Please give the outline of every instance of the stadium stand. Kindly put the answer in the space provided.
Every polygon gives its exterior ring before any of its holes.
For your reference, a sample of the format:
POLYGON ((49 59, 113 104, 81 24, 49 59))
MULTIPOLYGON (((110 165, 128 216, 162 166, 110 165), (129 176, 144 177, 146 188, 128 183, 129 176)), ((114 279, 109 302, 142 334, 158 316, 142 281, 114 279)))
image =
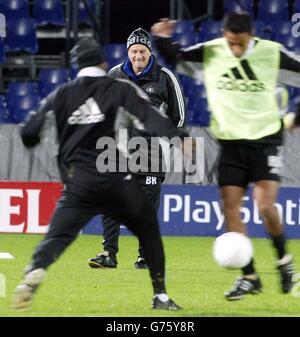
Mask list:
POLYGON ((37 0, 34 2, 33 9, 33 16, 36 22, 37 26, 42 26, 50 24, 56 26, 65 26, 65 20, 62 1, 60 0, 37 0))
POLYGON ((259 38, 266 39, 271 39, 271 30, 270 26, 266 26, 266 24, 264 22, 260 21, 255 21, 254 23, 255 31, 255 35, 259 37, 259 38))
POLYGON ((221 32, 222 22, 220 21, 205 21, 207 22, 203 22, 203 23, 200 27, 199 41, 205 41, 213 39, 221 36, 221 32))
POLYGON ((51 91, 55 90, 58 86, 64 83, 68 82, 69 77, 69 73, 67 69, 61 68, 45 68, 40 71, 38 78, 38 85, 39 93, 42 98, 48 95, 51 91))
MULTIPOLYGON (((84 5, 84 4, 81 0, 79 3, 79 15, 78 20, 79 18, 79 24, 81 24, 92 25, 91 21, 85 6, 84 5)), ((95 0, 88 0, 87 2, 92 12, 95 13, 96 11, 96 7, 95 0)))
POLYGON ((18 81, 14 82, 10 82, 7 89, 7 101, 10 106, 10 102, 12 102, 17 98, 15 97, 38 94, 38 87, 37 82, 27 82, 18 81))
POLYGON ((180 20, 176 22, 175 30, 174 33, 177 34, 181 34, 188 31, 193 32, 195 28, 193 23, 191 21, 187 20, 180 20))
POLYGON ((114 44, 105 44, 103 48, 103 50, 110 68, 111 68, 118 64, 122 63, 127 56, 127 50, 125 44, 119 43, 121 44, 116 44, 112 43, 114 44))
POLYGON ((39 95, 35 94, 28 94, 24 96, 16 96, 15 95, 14 100, 10 101, 10 105, 8 105, 9 109, 9 113, 11 117, 11 120, 15 122, 15 123, 19 123, 23 121, 31 110, 33 110, 38 106, 40 99, 39 95))
POLYGON ((4 39, 0 38, 0 64, 4 63, 6 59, 4 45, 3 40, 4 39))
POLYGON ((252 0, 239 0, 239 2, 237 2, 233 0, 225 0, 224 3, 224 13, 239 11, 246 11, 254 15, 253 2, 252 0))
POLYGON ((38 49, 38 42, 36 32, 36 22, 32 19, 20 18, 22 19, 12 19, 7 22, 7 36, 5 40, 5 47, 6 51, 10 52, 23 51, 33 54, 37 53, 38 49))
POLYGON ((194 101, 193 112, 197 119, 195 120, 197 121, 196 125, 200 125, 203 127, 207 127, 209 126, 210 118, 210 114, 208 108, 208 104, 206 98, 199 98, 194 101))
POLYGON ((17 19, 24 18, 28 19, 29 17, 29 5, 28 0, 8 0, 10 1, 4 0, 0 0, 0 12, 4 14, 7 18, 12 19, 17 19))
POLYGON ((10 116, 7 106, 5 105, 0 104, 0 123, 3 124, 7 124, 5 123, 11 124, 9 123, 14 123, 14 122, 10 116))
POLYGON ((0 95, 0 106, 5 106, 6 104, 6 100, 5 95, 0 95))
POLYGON ((295 0, 293 10, 294 13, 300 13, 300 1, 299 0, 295 0))
POLYGON ((292 51, 296 50, 295 49, 300 47, 300 43, 299 38, 295 37, 292 35, 291 34, 287 35, 278 34, 275 36, 275 40, 280 43, 282 44, 288 49, 292 51))
MULTIPOLYGON (((75 69, 66 70, 66 61, 63 55, 57 52, 52 55, 45 54, 42 50, 47 38, 59 41, 59 34, 65 34, 63 30, 57 29, 65 29, 67 9, 65 0, 14 0, 8 1, 0 0, 0 11, 9 17, 7 35, 3 42, 0 38, 0 62, 3 75, 0 93, 8 95, 5 101, 9 102, 16 96, 22 96, 22 92, 44 97, 62 83, 74 78, 77 74, 75 69), (23 68, 26 68, 26 74, 23 68)), ((223 13, 237 10, 246 10, 253 14, 255 21, 255 27, 256 35, 261 38, 275 40, 286 46, 289 50, 300 53, 300 44, 297 38, 293 37, 291 33, 292 24, 289 20, 293 12, 300 11, 300 1, 276 0, 241 0, 237 1, 227 0, 223 2, 223 13)), ((173 39, 178 41, 182 48, 188 47, 196 43, 216 38, 222 35, 222 22, 209 19, 197 24, 190 20, 182 19, 177 22, 173 39)), ((179 76, 185 94, 190 115, 187 124, 203 126, 207 125, 209 118, 208 107, 204 103, 206 95, 203 85, 198 83, 185 76, 179 76)), ((105 43, 103 48, 110 68, 124 61, 127 55, 126 45, 122 43, 105 43)), ((92 26, 84 1, 79 1, 78 15, 79 31, 90 34, 92 29, 86 31, 79 27, 92 26)), ((96 0, 86 0, 91 12, 96 14, 96 0)), ((159 63, 168 67, 164 59, 157 55, 159 63)), ((289 92, 294 99, 297 91, 290 88, 289 92)), ((1 108, 5 115, 7 108, 11 108, 2 104, 1 108)))
POLYGON ((188 95, 190 90, 194 83, 193 79, 185 75, 179 74, 178 76, 180 80, 184 93, 187 98, 188 95))
POLYGON ((194 32, 190 31, 187 31, 180 34, 175 34, 173 35, 173 39, 177 41, 183 49, 184 48, 189 47, 197 42, 196 38, 196 34, 194 32))
POLYGON ((288 21, 289 17, 288 8, 288 2, 284 0, 260 0, 258 8, 258 15, 257 19, 263 21, 267 22, 274 21, 288 21))
POLYGON ((270 26, 271 28, 272 38, 277 35, 287 35, 291 34, 292 27, 292 23, 289 21, 272 21, 270 26))

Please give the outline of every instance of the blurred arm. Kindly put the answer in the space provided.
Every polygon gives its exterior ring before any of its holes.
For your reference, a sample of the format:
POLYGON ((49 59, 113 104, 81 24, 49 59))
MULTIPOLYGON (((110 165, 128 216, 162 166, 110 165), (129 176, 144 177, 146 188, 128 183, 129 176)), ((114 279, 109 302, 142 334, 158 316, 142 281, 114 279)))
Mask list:
POLYGON ((162 57, 164 57, 167 63, 171 65, 172 67, 176 67, 176 71, 181 73, 195 78, 199 80, 199 75, 198 71, 202 70, 202 66, 204 55, 204 44, 200 43, 185 49, 181 49, 179 44, 171 39, 172 33, 173 35, 175 25, 175 21, 171 21, 166 19, 162 19, 161 21, 153 25, 151 29, 152 34, 154 37, 154 43, 162 57))
POLYGON ((187 137, 188 133, 182 129, 177 129, 173 122, 164 114, 162 114, 159 110, 152 106, 150 101, 148 97, 145 92, 131 82, 126 80, 117 80, 122 83, 119 93, 122 95, 121 99, 123 110, 118 113, 129 114, 133 121, 134 126, 139 130, 149 132, 150 134, 154 134, 160 137, 164 137, 165 136, 169 138, 175 137, 177 136, 181 138, 187 137))

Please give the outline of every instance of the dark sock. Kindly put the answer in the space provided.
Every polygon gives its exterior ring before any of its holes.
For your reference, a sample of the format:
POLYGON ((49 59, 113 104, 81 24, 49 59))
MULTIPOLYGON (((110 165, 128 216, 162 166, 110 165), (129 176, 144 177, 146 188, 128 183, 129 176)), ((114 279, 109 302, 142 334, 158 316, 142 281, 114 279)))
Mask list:
POLYGON ((277 251, 278 259, 282 259, 283 257, 286 253, 285 244, 286 244, 286 240, 284 234, 282 234, 280 235, 275 237, 271 235, 271 237, 273 241, 273 245, 277 251))
POLYGON ((247 265, 243 268, 242 269, 243 274, 244 276, 247 275, 255 274, 254 261, 254 259, 252 258, 248 265, 247 265))
POLYGON ((165 280, 164 276, 161 275, 163 274, 158 273, 155 278, 152 278, 152 283, 154 291, 154 294, 157 294, 166 293, 165 280))

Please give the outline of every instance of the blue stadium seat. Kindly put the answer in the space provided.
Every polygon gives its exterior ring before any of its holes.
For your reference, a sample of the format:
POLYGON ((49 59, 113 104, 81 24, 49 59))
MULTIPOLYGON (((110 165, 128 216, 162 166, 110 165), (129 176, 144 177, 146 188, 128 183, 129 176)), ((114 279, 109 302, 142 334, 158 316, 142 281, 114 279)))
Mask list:
POLYGON ((200 33, 198 32, 196 32, 194 33, 195 37, 195 44, 201 43, 204 41, 201 41, 200 33))
POLYGON ((39 74, 39 82, 52 83, 63 83, 68 81, 68 70, 63 68, 45 68, 41 70, 39 74))
POLYGON ((24 81, 19 81, 17 82, 10 82, 8 86, 8 94, 12 94, 18 96, 23 96, 32 93, 37 93, 38 89, 37 83, 36 82, 24 81))
POLYGON ((272 40, 272 36, 271 33, 265 32, 261 32, 258 34, 256 34, 257 37, 261 39, 270 40, 272 40))
POLYGON ((56 26, 64 26, 65 24, 64 14, 62 0, 35 0, 33 7, 33 16, 36 20, 37 26, 42 26, 50 24, 56 26))
POLYGON ((194 80, 190 77, 185 75, 179 74, 178 73, 178 77, 182 86, 184 94, 187 97, 190 91, 194 84, 194 80))
POLYGON ((222 33, 221 32, 219 33, 209 33, 204 36, 200 33, 198 34, 198 38, 196 38, 196 43, 198 43, 199 41, 199 43, 208 41, 222 37, 222 33))
POLYGON ((5 52, 5 47, 2 39, 0 36, 0 64, 4 63, 6 59, 5 52))
POLYGON ((194 122, 200 126, 205 127, 209 126, 210 122, 210 113, 208 110, 208 104, 206 99, 204 98, 198 98, 194 103, 193 111, 194 117, 194 122))
POLYGON ((0 95, 0 123, 14 123, 14 121, 8 110, 6 100, 5 95, 0 95))
POLYGON ((37 53, 38 49, 38 43, 36 33, 36 25, 34 19, 15 19, 13 20, 9 20, 7 24, 8 29, 7 30, 7 36, 5 40, 5 45, 6 51, 12 52, 19 51, 25 51, 31 54, 37 53))
POLYGON ((235 12, 242 11, 246 11, 253 15, 253 0, 239 0, 239 4, 237 1, 233 0, 225 0, 224 3, 224 13, 235 12))
POLYGON ((37 94, 30 94, 32 95, 20 96, 16 96, 14 100, 9 104, 9 111, 12 117, 12 119, 15 123, 19 123, 23 121, 31 110, 35 110, 39 104, 40 98, 37 94))
POLYGON ((204 98, 199 98, 193 102, 193 106, 189 108, 189 103, 188 105, 188 109, 187 124, 191 126, 205 126, 203 127, 209 126, 210 120, 210 114, 208 110, 208 104, 206 99, 204 98))
POLYGON ((203 98, 206 102, 207 96, 206 91, 203 84, 197 84, 194 82, 190 88, 188 93, 187 95, 188 99, 188 103, 187 105, 188 111, 194 111, 196 102, 199 102, 199 99, 201 104, 203 102, 201 101, 203 98))
POLYGON ((194 103, 190 97, 186 97, 186 111, 187 109, 186 118, 186 123, 189 125, 196 124, 196 121, 195 121, 193 108, 194 104, 192 103, 194 103))
POLYGON ((126 45, 124 44, 117 44, 111 43, 113 44, 104 44, 103 49, 106 58, 111 59, 125 59, 127 56, 127 52, 126 45))
POLYGON ((39 95, 43 98, 50 94, 51 92, 55 90, 60 86, 67 82, 53 83, 44 83, 44 82, 39 84, 39 95))
POLYGON ((173 40, 178 42, 182 48, 185 48, 195 44, 196 42, 196 33, 188 31, 181 34, 174 34, 172 38, 173 38, 173 40))
POLYGON ((155 58, 157 59, 156 60, 159 65, 169 68, 169 69, 172 68, 171 66, 166 63, 165 59, 159 56, 155 58))
POLYGON ((253 23, 256 35, 257 34, 258 34, 265 31, 266 29, 267 28, 268 28, 266 24, 262 21, 254 21, 253 23))
POLYGON ((275 34, 280 35, 287 35, 291 34, 293 24, 289 21, 275 21, 271 22, 272 33, 275 35, 275 34))
POLYGON ((124 58, 120 58, 110 59, 109 58, 106 60, 109 66, 109 70, 110 69, 124 62, 124 58))
MULTIPOLYGON (((92 25, 90 18, 86 9, 84 5, 83 1, 79 1, 79 12, 78 17, 79 23, 84 23, 90 25, 92 25)), ((89 6, 89 7, 94 14, 96 13, 96 9, 95 0, 88 0, 87 2, 89 6)))
POLYGON ((274 21, 270 21, 266 23, 265 24, 264 30, 267 31, 270 36, 269 38, 273 40, 276 40, 276 37, 279 35, 287 35, 291 34, 292 28, 292 23, 288 21, 280 21, 276 20, 274 21))
POLYGON ((207 21, 203 23, 200 28, 200 36, 199 40, 201 41, 205 41, 213 39, 222 36, 221 27, 222 29, 222 22, 220 21, 207 21))
POLYGON ((190 89, 188 95, 194 102, 199 99, 202 98, 206 98, 207 96, 205 88, 203 84, 202 83, 200 84, 193 83, 193 84, 190 89))
POLYGON ((161 55, 155 47, 153 44, 152 49, 152 55, 156 57, 156 59, 157 63, 170 69, 173 68, 169 65, 168 65, 164 57, 161 56, 161 55))
POLYGON ((294 8, 293 13, 300 13, 300 0, 295 0, 294 4, 294 8))
POLYGON ((222 26, 222 22, 220 21, 204 21, 200 28, 200 32, 205 35, 208 34, 219 34, 221 30, 222 26))
POLYGON ((39 80, 39 84, 38 84, 40 96, 43 98, 44 97, 54 90, 59 86, 67 82, 69 77, 68 70, 63 68, 45 68, 40 71, 38 79, 39 80))
POLYGON ((263 39, 271 39, 271 29, 270 25, 267 24, 261 21, 254 21, 254 25, 255 35, 256 36, 263 39))
POLYGON ((178 22, 177 20, 175 27, 174 34, 180 34, 184 32, 191 31, 193 32, 194 30, 194 26, 193 22, 192 22, 188 20, 179 20, 178 22))
POLYGON ((300 44, 298 44, 294 46, 293 52, 298 55, 300 55, 300 44))
POLYGON ((71 66, 70 69, 70 80, 72 80, 76 78, 77 77, 77 73, 78 71, 75 67, 71 66))
POLYGON ((0 12, 4 14, 8 20, 12 19, 29 18, 29 5, 28 0, 0 0, 0 12))
POLYGON ((278 20, 279 21, 288 21, 289 19, 288 10, 288 6, 287 1, 283 0, 260 0, 258 10, 258 18, 256 19, 267 22, 278 20))
POLYGON ((289 85, 288 89, 289 95, 289 99, 292 100, 299 96, 300 94, 300 88, 294 87, 290 87, 289 85))
POLYGON ((300 100, 300 89, 296 87, 288 87, 289 99, 288 107, 288 111, 297 111, 297 107, 299 106, 300 100))
POLYGON ((299 38, 295 37, 290 34, 291 35, 276 35, 275 38, 276 41, 282 44, 287 48, 292 51, 299 50, 300 44, 299 38))
POLYGON ((16 82, 10 82, 7 89, 7 100, 10 104, 11 101, 15 99, 16 96, 23 96, 33 94, 38 94, 38 86, 36 82, 23 82, 20 81, 16 82))
POLYGON ((0 106, 6 106, 6 100, 5 95, 0 95, 0 106))
POLYGON ((10 114, 8 109, 5 105, 1 105, 0 103, 0 123, 4 124, 5 123, 14 123, 14 119, 13 118, 10 114))

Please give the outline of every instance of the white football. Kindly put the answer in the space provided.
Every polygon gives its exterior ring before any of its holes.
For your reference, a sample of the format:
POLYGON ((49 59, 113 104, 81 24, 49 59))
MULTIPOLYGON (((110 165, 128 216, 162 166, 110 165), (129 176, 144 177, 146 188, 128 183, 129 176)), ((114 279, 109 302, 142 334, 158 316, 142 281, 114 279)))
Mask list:
POLYGON ((215 260, 221 267, 231 269, 237 269, 245 267, 251 260, 253 253, 253 247, 251 241, 248 237, 243 234, 236 232, 228 232, 223 234, 216 239, 214 243, 213 250, 213 255, 215 260))

